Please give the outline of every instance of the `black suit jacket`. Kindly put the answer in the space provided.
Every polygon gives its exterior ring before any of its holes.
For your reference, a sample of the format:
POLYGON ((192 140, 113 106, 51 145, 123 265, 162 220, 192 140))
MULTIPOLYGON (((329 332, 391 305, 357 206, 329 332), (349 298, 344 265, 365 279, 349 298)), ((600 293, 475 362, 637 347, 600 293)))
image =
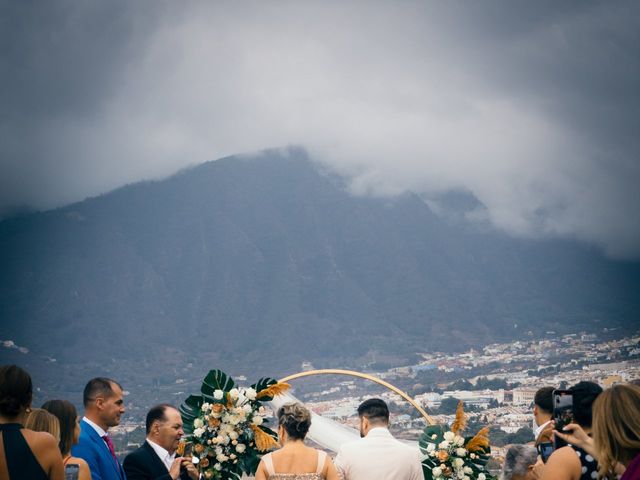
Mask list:
MULTIPOLYGON (((149 443, 145 441, 143 445, 139 448, 125 457, 123 467, 126 474, 127 480, 172 480, 166 467, 149 443)), ((186 480, 189 478, 187 473, 182 471, 180 478, 186 480)))

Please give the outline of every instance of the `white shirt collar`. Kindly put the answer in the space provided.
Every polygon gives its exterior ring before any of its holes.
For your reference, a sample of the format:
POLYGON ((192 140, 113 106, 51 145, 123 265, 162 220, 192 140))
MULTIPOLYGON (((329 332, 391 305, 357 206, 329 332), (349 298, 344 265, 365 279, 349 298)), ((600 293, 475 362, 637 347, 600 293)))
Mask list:
POLYGON ((537 440, 539 436, 544 429, 551 421, 552 420, 548 420, 548 421, 537 427, 534 431, 534 438, 537 440))
POLYGON ((84 415, 83 420, 91 426, 98 434, 101 438, 105 436, 107 433, 106 431, 85 416, 84 415))
POLYGON ((146 440, 167 468, 167 470, 170 470, 176 456, 175 452, 171 454, 164 448, 147 438, 146 440))
POLYGON ((374 435, 381 434, 391 435, 387 427, 373 427, 368 431, 366 436, 368 437, 371 433, 374 433, 374 435))

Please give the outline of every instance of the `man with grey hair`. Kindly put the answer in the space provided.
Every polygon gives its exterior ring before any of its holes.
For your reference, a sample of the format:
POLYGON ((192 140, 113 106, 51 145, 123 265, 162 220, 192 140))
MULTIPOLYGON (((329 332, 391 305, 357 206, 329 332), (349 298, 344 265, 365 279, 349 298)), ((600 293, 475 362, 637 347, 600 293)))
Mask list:
POLYGON ((539 478, 538 471, 535 467, 538 460, 538 454, 536 448, 531 445, 511 445, 506 454, 502 472, 499 480, 535 480, 539 478))

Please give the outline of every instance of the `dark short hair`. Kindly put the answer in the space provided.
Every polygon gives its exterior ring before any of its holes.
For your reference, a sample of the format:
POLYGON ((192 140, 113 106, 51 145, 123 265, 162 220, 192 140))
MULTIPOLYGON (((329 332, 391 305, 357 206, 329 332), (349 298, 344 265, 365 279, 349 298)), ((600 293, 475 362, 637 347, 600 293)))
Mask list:
POLYGON ((387 404, 382 399, 376 398, 368 399, 361 403, 357 410, 359 417, 364 417, 374 423, 389 423, 389 410, 387 404))
POLYGON ((167 403, 163 403, 155 406, 151 408, 147 414, 146 419, 146 434, 149 434, 152 426, 154 422, 159 421, 163 422, 167 420, 165 413, 168 407, 177 410, 173 405, 167 403))
POLYGON ((103 377, 97 377, 90 380, 85 386, 83 394, 83 405, 86 407, 98 397, 111 398, 114 394, 112 385, 114 384, 122 389, 121 385, 114 380, 103 377))
POLYGON ((595 400, 604 390, 598 385, 592 382, 582 381, 568 389, 572 394, 574 421, 581 426, 590 428, 592 424, 592 407, 595 400))
POLYGON ((539 389, 536 393, 534 399, 534 404, 540 408, 544 412, 550 414, 553 412, 553 395, 554 387, 547 386, 539 389))
POLYGON ((41 408, 49 412, 58 418, 60 425, 60 435, 59 448, 63 456, 70 452, 73 441, 77 415, 76 407, 70 402, 66 400, 49 400, 43 404, 41 408))
POLYGON ((304 440, 311 425, 311 413, 302 404, 295 402, 297 403, 289 403, 282 406, 278 409, 277 414, 278 421, 280 426, 283 426, 288 436, 292 439, 297 439, 304 440))
POLYGON ((16 416, 23 410, 30 406, 32 399, 33 390, 31 377, 25 370, 15 365, 5 365, 0 367, 0 413, 4 416, 12 418, 16 416))

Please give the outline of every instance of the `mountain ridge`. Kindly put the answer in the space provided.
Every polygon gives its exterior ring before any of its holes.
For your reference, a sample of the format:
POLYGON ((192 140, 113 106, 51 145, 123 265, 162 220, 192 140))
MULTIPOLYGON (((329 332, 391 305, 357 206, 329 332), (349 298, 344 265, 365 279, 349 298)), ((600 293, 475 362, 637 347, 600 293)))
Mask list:
POLYGON ((453 350, 524 335, 528 331, 592 329, 608 327, 638 328, 640 264, 607 260, 593 248, 572 241, 514 239, 503 233, 472 228, 439 217, 419 195, 410 193, 384 198, 356 197, 347 192, 348 181, 310 159, 303 149, 269 150, 255 156, 229 157, 186 169, 166 179, 128 185, 103 195, 51 211, 25 215, 0 222, 0 282, 2 330, 35 352, 49 348, 61 361, 120 358, 141 360, 169 345, 198 359, 200 352, 212 361, 251 369, 267 358, 274 369, 307 360, 333 367, 376 353, 403 355, 439 347, 453 350))

